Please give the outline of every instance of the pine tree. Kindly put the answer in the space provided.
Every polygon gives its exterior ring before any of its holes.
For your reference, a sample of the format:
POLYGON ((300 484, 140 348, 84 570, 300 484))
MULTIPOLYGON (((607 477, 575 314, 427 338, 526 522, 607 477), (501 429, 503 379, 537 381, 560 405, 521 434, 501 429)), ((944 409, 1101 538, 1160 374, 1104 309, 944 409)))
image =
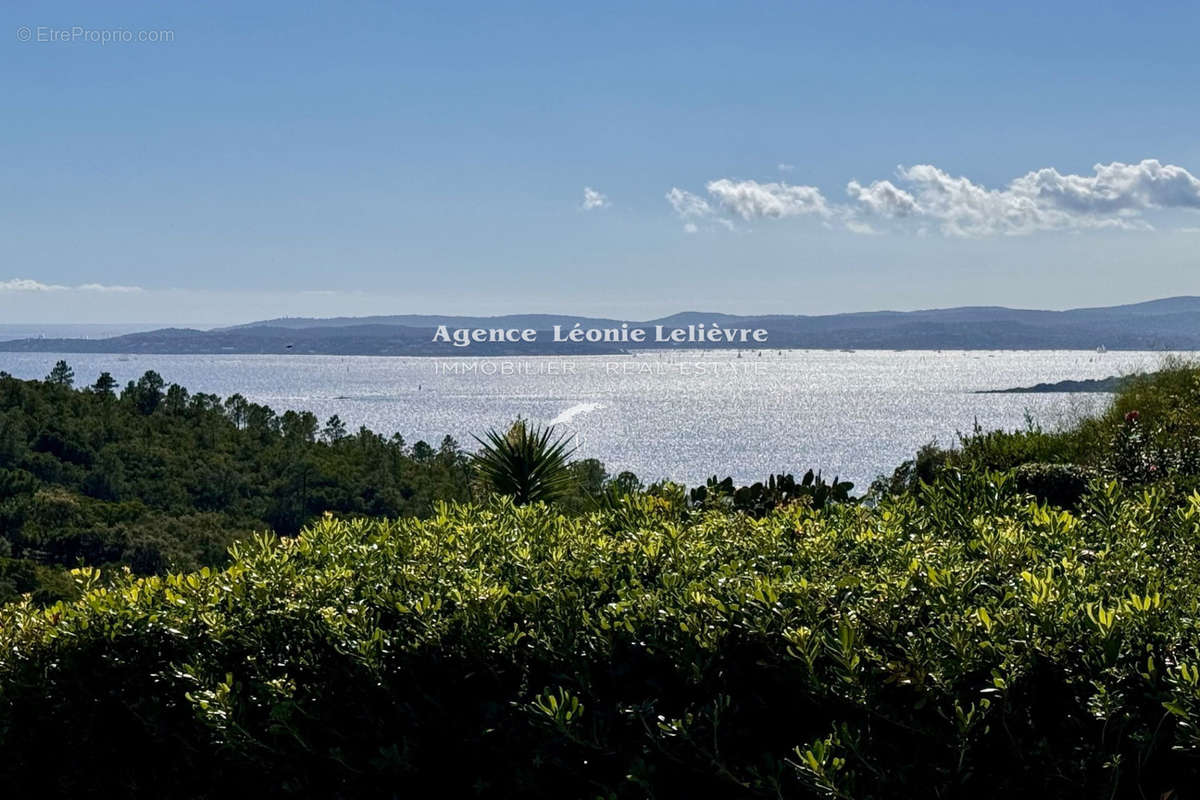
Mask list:
POLYGON ((65 360, 59 360, 45 379, 47 383, 68 388, 72 388, 74 380, 74 373, 65 360))
POLYGON ((328 419, 322 432, 322 438, 327 441, 332 443, 340 440, 347 436, 347 429, 345 425, 336 414, 328 419))
POLYGON ((92 388, 96 394, 113 397, 117 383, 110 373, 105 370, 97 379, 92 388))

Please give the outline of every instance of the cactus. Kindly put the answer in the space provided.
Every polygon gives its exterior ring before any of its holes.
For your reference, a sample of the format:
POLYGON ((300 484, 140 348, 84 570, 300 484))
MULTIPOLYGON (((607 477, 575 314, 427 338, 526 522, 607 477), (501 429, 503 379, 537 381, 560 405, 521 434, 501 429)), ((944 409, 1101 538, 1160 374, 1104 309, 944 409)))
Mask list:
POLYGON ((776 507, 800 501, 804 497, 813 508, 823 508, 832 503, 854 502, 849 492, 853 489, 853 483, 835 478, 831 483, 824 480, 821 473, 809 469, 798 483, 792 474, 771 475, 766 481, 736 488, 731 476, 719 481, 715 475, 709 478, 705 485, 692 489, 689 495, 692 505, 698 507, 731 509, 744 512, 756 518, 764 516, 776 507))

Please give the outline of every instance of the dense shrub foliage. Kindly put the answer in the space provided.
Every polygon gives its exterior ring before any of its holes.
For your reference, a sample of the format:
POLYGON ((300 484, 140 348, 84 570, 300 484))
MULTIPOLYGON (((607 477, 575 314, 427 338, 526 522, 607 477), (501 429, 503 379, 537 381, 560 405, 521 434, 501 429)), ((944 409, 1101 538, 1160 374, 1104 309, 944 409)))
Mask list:
POLYGON ((944 449, 931 442, 889 476, 879 478, 871 488, 872 496, 910 492, 949 470, 1014 470, 1024 467, 1022 480, 1036 481, 1053 501, 1076 501, 1082 483, 1097 473, 1128 486, 1159 484, 1169 491, 1186 495, 1200 487, 1200 366, 1170 356, 1156 373, 1130 376, 1122 381, 1120 391, 1101 415, 1082 418, 1060 430, 1046 431, 1030 420, 1023 431, 985 431, 978 426, 969 434, 961 434, 956 448, 944 449))
POLYGON ((1200 494, 1173 503, 1157 488, 1127 492, 1114 483, 1098 487, 1075 514, 1035 503, 999 475, 966 474, 880 507, 792 504, 756 520, 742 513, 693 513, 663 498, 631 497, 611 511, 567 518, 542 505, 445 506, 427 520, 319 522, 293 540, 265 536, 239 545, 228 569, 95 585, 77 600, 40 609, 28 601, 0 610, 0 782, 18 795, 195 796, 291 795, 341 797, 505 795, 527 797, 876 797, 1163 796, 1200 782, 1200 494))
POLYGON ((1095 473, 1087 468, 1072 464, 1063 464, 1032 462, 1017 466, 1012 472, 1014 484, 1018 489, 1029 493, 1037 499, 1059 507, 1075 509, 1088 491, 1090 482, 1095 473))

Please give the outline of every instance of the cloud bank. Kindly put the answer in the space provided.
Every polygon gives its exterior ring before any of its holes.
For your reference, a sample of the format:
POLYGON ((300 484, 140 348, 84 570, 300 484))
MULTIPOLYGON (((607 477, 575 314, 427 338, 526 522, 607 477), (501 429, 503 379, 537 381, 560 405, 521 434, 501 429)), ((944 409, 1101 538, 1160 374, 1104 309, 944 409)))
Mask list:
POLYGON ((1091 175, 1062 174, 1053 168, 1041 168, 1016 178, 1001 188, 989 188, 963 176, 954 176, 931 164, 898 167, 892 179, 880 179, 864 184, 852 179, 846 186, 847 203, 832 203, 816 186, 721 178, 706 183, 707 198, 673 187, 666 198, 682 221, 693 230, 704 218, 732 225, 732 218, 746 221, 812 217, 855 233, 873 234, 888 230, 913 230, 921 234, 933 228, 950 237, 976 237, 998 235, 1026 235, 1040 231, 1108 228, 1151 229, 1144 212, 1165 209, 1200 210, 1200 180, 1182 167, 1148 159, 1135 164, 1096 164, 1091 175))
POLYGON ((814 215, 825 216, 830 212, 824 197, 816 187, 792 185, 776 182, 761 184, 753 180, 739 181, 720 179, 708 182, 706 189, 722 206, 748 221, 758 218, 782 218, 796 216, 814 215))
POLYGON ((90 292, 113 293, 135 293, 144 291, 141 287, 114 285, 106 285, 95 283, 82 284, 73 286, 45 283, 31 279, 15 278, 6 280, 0 280, 0 292, 8 293, 21 292, 34 292, 38 293, 55 292, 90 292))

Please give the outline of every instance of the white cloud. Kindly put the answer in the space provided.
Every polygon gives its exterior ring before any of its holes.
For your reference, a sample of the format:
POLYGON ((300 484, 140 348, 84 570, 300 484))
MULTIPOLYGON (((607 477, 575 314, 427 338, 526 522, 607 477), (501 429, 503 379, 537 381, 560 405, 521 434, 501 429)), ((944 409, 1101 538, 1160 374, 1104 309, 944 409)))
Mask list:
POLYGON ((585 186, 583 191, 584 197, 581 207, 585 210, 592 210, 607 207, 610 203, 607 196, 589 187, 585 186))
POLYGON ((865 185, 853 179, 845 186, 851 202, 845 204, 829 203, 816 186, 724 178, 709 181, 705 186, 714 203, 676 187, 666 197, 684 220, 705 216, 731 226, 729 220, 718 215, 718 208, 744 220, 816 216, 828 227, 839 224, 854 233, 880 233, 875 223, 886 222, 885 229, 909 230, 921 236, 938 230, 945 236, 970 237, 997 235, 1024 235, 1040 231, 1115 228, 1134 230, 1153 230, 1146 213, 1161 209, 1200 210, 1200 180, 1182 167, 1148 159, 1135 164, 1115 163, 1094 165, 1091 175, 1063 174, 1050 167, 1024 174, 1000 188, 989 188, 963 176, 955 176, 929 163, 898 167, 893 179, 875 180, 865 185))
POLYGON ((916 214, 939 221, 944 234, 958 236, 973 236, 1003 233, 1024 233, 1061 226, 1068 216, 1052 209, 1042 207, 1031 198, 1002 190, 990 190, 963 177, 955 177, 932 165, 922 164, 908 168, 898 167, 897 175, 912 185, 916 214))
MULTIPOLYGON (((708 182, 706 189, 717 205, 694 193, 675 187, 666 193, 666 198, 680 219, 694 225, 694 220, 705 219, 731 230, 737 230, 733 221, 719 212, 723 209, 748 221, 758 218, 780 218, 807 215, 830 216, 831 210, 817 187, 792 185, 777 182, 761 183, 752 180, 734 181, 727 178, 708 182)), ((694 231, 684 227, 689 233, 694 231)))
POLYGON ((853 233, 860 235, 878 235, 880 232, 873 228, 870 224, 854 219, 848 219, 845 223, 846 229, 853 233))
POLYGON ((814 214, 824 216, 830 212, 823 195, 815 186, 791 185, 779 182, 761 183, 751 180, 735 181, 725 178, 708 182, 705 189, 723 205, 747 221, 757 218, 781 218, 814 214))
POLYGON ((687 191, 674 187, 665 194, 666 199, 682 222, 684 222, 683 229, 685 233, 694 234, 700 230, 697 221, 709 221, 719 223, 732 229, 732 223, 728 220, 717 216, 716 210, 702 197, 687 191))
POLYGON ((850 196, 872 212, 887 217, 908 216, 919 211, 916 201, 912 195, 886 180, 876 180, 868 186, 863 186, 852 180, 847 187, 847 192, 850 196))
POLYGON ((0 292, 86 292, 125 293, 140 292, 145 291, 140 287, 132 286, 110 285, 91 283, 72 286, 57 284, 49 284, 30 279, 15 278, 7 280, 0 281, 0 292))
POLYGON ((145 291, 142 287, 135 286, 115 285, 105 285, 93 283, 88 283, 73 287, 75 291, 117 293, 135 293, 145 291))
MULTIPOLYGON (((912 185, 912 214, 938 222, 944 235, 969 237, 1001 234, 1020 235, 1043 230, 1108 227, 1135 227, 1132 223, 1060 207, 1051 197, 1040 197, 1020 186, 1020 178, 1005 189, 989 189, 964 177, 955 177, 932 165, 922 164, 907 168, 898 168, 897 176, 912 185)), ((875 211, 860 196, 859 201, 869 211, 875 211)))
POLYGON ((1161 164, 1157 159, 1146 159, 1137 164, 1111 163, 1107 165, 1095 164, 1093 176, 1063 175, 1052 168, 1041 169, 1014 180, 1009 188, 1012 192, 1052 203, 1057 207, 1081 213, 1115 213, 1128 210, 1135 211, 1151 208, 1185 208, 1200 209, 1200 180, 1181 167, 1161 164))
MULTIPOLYGON (((1200 182, 1184 169, 1147 159, 1137 164, 1096 164, 1093 176, 1064 175, 1052 168, 1037 170, 1013 180, 1004 189, 990 189, 927 164, 898 168, 897 176, 912 185, 913 214, 938 222, 944 234, 953 236, 1018 235, 1047 230, 1077 230, 1099 228, 1150 229, 1150 224, 1140 217, 1143 211, 1161 208, 1200 208, 1200 182)), ((861 194, 856 198, 866 211, 880 213, 861 194)))
POLYGON ((705 199, 693 193, 674 187, 665 194, 667 200, 679 216, 685 219, 705 217, 713 214, 713 209, 705 199))
POLYGON ((23 279, 15 278, 4 281, 0 281, 0 291, 10 292, 21 291, 40 291, 38 292, 65 290, 69 287, 57 285, 51 285, 28 279, 23 279))

